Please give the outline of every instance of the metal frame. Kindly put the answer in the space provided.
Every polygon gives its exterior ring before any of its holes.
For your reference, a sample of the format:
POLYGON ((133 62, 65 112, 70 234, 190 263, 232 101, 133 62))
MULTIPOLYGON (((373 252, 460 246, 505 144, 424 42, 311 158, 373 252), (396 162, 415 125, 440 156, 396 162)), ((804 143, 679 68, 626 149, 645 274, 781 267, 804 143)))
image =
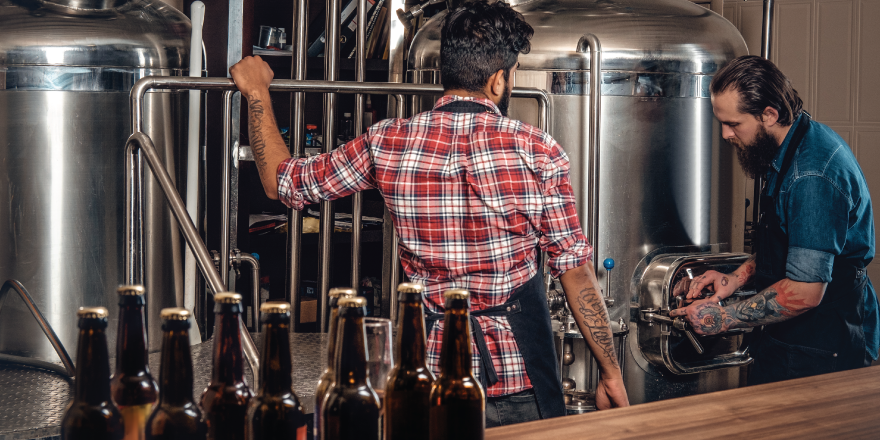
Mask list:
POLYGON ((21 282, 13 279, 8 279, 0 288, 0 307, 1 309, 5 299, 10 290, 16 291, 35 319, 58 355, 64 367, 62 368, 55 364, 39 360, 24 357, 0 354, 0 362, 9 362, 47 369, 69 377, 75 377, 75 367, 73 362, 65 348, 50 324, 42 314, 31 296, 21 282))
POLYGON ((577 46, 577 52, 586 53, 589 49, 590 57, 590 117, 588 150, 586 155, 587 163, 585 169, 589 170, 589 180, 587 184, 587 192, 590 197, 587 216, 587 236, 588 242, 592 244, 594 252, 592 257, 594 273, 598 274, 598 255, 599 248, 598 244, 599 226, 599 187, 600 149, 601 73, 601 66, 602 50, 600 42, 596 35, 587 32, 580 39, 577 46))
MULTIPOLYGON (((146 91, 154 89, 187 89, 210 90, 231 92, 237 90, 233 81, 227 78, 163 77, 145 77, 133 86, 130 97, 132 117, 132 125, 137 135, 129 139, 126 156, 126 237, 131 245, 126 247, 125 264, 127 276, 133 276, 135 271, 141 271, 143 262, 140 258, 140 193, 135 191, 140 181, 139 165, 135 154, 137 149, 150 150, 146 155, 150 165, 177 216, 175 205, 180 198, 165 170, 161 166, 148 137, 140 132, 143 118, 143 104, 146 91), (166 179, 160 179, 158 174, 163 174, 166 179)), ((398 112, 402 112, 405 104, 404 95, 436 96, 444 93, 441 85, 423 85, 388 83, 282 80, 275 80, 270 85, 269 90, 275 92, 298 92, 396 95, 398 112)), ((186 221, 177 220, 189 244, 194 250, 199 266, 205 275, 213 292, 224 290, 226 285, 216 270, 212 270, 213 264, 206 248, 187 216, 186 221)), ((512 97, 537 99, 539 107, 539 128, 546 131, 549 118, 549 95, 543 89, 529 88, 513 88, 512 97)), ((227 136, 223 161, 232 162, 233 156, 227 136)), ((329 270, 328 250, 322 248, 322 266, 329 270)), ((299 301, 299 291, 295 287, 291 292, 291 303, 299 301)), ((393 254, 392 270, 396 270, 398 263, 396 248, 393 254)), ((391 313, 396 314, 395 300, 392 295, 391 313)), ((229 111, 229 95, 227 95, 225 108, 229 111)), ((229 178, 224 178, 224 186, 230 184, 229 178)), ((253 344, 248 335, 245 345, 253 344)), ((224 162, 224 171, 232 167, 224 162)), ((228 204, 230 199, 225 198, 221 203, 228 204)), ((226 113, 227 121, 234 114, 226 113)), ((228 207, 224 205, 223 212, 229 212, 228 207)), ((326 301, 326 295, 322 295, 321 301, 326 301)), ((326 306, 320 310, 325 315, 326 306)))

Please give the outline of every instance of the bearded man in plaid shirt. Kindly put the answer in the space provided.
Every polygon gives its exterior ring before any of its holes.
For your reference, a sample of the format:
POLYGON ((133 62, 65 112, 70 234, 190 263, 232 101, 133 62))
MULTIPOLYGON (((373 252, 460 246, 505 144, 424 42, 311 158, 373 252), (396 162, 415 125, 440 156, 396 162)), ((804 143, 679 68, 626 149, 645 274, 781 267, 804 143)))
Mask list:
POLYGON ((247 57, 230 69, 234 81, 248 102, 251 145, 266 194, 299 211, 307 204, 344 197, 361 190, 376 188, 382 192, 400 240, 398 254, 409 280, 425 285, 425 305, 428 323, 428 362, 436 373, 442 337, 443 290, 463 287, 471 292, 474 371, 487 393, 486 422, 488 427, 564 415, 561 383, 539 263, 539 251, 547 252, 552 275, 560 277, 570 307, 602 372, 596 395, 598 409, 629 405, 613 345, 608 316, 590 260, 593 252, 580 227, 569 177, 569 159, 561 147, 546 132, 506 116, 519 53, 528 53, 533 29, 505 3, 470 2, 446 15, 441 34, 441 77, 445 92, 432 109, 408 119, 387 119, 371 127, 365 134, 330 153, 308 158, 291 158, 275 123, 268 88, 274 73, 259 57, 247 57))

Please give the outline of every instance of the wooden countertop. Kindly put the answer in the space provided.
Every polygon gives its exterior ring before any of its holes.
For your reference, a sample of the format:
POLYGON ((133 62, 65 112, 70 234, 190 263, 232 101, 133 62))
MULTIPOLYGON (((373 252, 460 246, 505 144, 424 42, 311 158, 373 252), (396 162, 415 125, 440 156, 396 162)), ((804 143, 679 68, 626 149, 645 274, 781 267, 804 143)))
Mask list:
POLYGON ((690 440, 697 438, 732 438, 755 439, 790 438, 863 438, 880 439, 880 365, 866 368, 806 378, 643 404, 624 408, 488 429, 486 433, 486 440, 549 439, 569 440, 587 438, 678 438, 690 440))

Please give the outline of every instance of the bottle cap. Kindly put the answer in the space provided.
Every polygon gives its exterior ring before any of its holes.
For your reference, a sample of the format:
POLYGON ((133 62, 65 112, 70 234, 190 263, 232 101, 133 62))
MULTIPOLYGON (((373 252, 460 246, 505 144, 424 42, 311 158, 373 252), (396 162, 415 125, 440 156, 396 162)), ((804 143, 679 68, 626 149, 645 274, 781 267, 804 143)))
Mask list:
POLYGON ((470 294, 469 290, 461 289, 450 289, 445 291, 443 295, 447 299, 452 299, 467 300, 470 294))
POLYGON ((166 308, 162 309, 160 315, 162 320, 175 321, 187 321, 191 315, 190 311, 184 308, 174 307, 176 308, 166 308))
POLYGON ((346 112, 345 114, 344 112, 344 117, 350 117, 353 115, 350 113, 346 112))
POLYGON ((424 288, 421 284, 413 283, 401 283, 396 290, 400 293, 419 293, 423 292, 424 288))
POLYGON ((339 307, 352 307, 357 308, 366 306, 366 299, 363 297, 345 297, 339 300, 339 307))
POLYGON ((353 297, 357 295, 357 291, 352 288, 331 288, 327 296, 341 298, 349 297, 353 297))
POLYGON ((260 312, 268 314, 282 314, 290 312, 290 304, 286 302, 278 301, 269 301, 264 303, 260 307, 260 312))
POLYGON ((97 319, 103 319, 108 317, 108 312, 107 308, 103 307, 80 307, 77 312, 78 318, 97 319))
POLYGON ((215 303, 220 304, 240 304, 242 300, 242 296, 240 294, 233 292, 220 292, 214 295, 214 299, 215 303))
POLYGON ((122 285, 118 287, 117 292, 120 296, 137 296, 145 294, 145 290, 144 286, 140 285, 122 285))

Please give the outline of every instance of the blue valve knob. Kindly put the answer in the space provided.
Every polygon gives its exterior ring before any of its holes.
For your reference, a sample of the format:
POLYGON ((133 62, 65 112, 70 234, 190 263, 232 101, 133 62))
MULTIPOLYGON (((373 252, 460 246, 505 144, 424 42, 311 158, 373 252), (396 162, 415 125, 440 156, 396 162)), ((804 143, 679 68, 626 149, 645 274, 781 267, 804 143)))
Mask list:
POLYGON ((611 258, 607 258, 603 261, 603 265, 605 269, 609 271, 613 269, 615 265, 615 261, 611 258))
MULTIPOLYGON (((255 259, 259 261, 260 259, 260 258, 259 254, 255 253, 251 253, 251 254, 255 259)), ((612 262, 612 267, 613 265, 613 260, 612 262)))

